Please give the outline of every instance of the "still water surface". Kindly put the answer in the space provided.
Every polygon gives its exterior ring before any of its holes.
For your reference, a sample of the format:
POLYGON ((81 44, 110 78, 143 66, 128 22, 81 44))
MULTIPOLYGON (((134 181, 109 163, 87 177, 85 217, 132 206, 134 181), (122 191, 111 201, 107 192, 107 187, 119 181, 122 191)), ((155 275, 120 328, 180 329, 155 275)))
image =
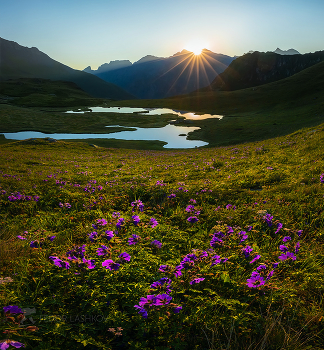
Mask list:
MULTIPOLYGON (((49 137, 60 140, 75 139, 95 139, 99 138, 110 139, 139 140, 158 140, 168 142, 163 148, 192 148, 199 147, 209 144, 205 142, 196 140, 187 140, 185 136, 179 136, 179 134, 187 134, 195 130, 199 129, 199 127, 187 127, 171 125, 170 124, 160 128, 134 128, 136 131, 124 131, 105 134, 57 134, 59 133, 48 134, 32 131, 26 131, 14 133, 4 133, 5 139, 24 140, 30 138, 42 138, 49 137)), ((117 125, 112 126, 106 126, 109 127, 120 127, 117 125)))
MULTIPOLYGON (((125 113, 131 113, 145 115, 150 115, 171 114, 175 114, 179 116, 184 117, 191 120, 201 120, 205 119, 214 118, 222 119, 223 116, 219 115, 204 114, 200 115, 193 112, 189 112, 174 110, 166 108, 144 108, 122 107, 88 107, 93 112, 102 112, 125 113)), ((65 113, 92 113, 88 111, 81 111, 81 110, 73 112, 72 110, 65 113)))

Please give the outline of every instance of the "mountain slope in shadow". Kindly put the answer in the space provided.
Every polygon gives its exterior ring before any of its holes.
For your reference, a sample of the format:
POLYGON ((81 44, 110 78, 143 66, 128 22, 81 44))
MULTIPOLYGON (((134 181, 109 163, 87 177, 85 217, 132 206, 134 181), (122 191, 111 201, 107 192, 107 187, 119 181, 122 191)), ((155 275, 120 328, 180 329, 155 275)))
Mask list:
POLYGON ((76 70, 54 60, 44 53, 34 47, 30 48, 24 47, 15 42, 0 38, 0 81, 11 79, 26 78, 38 78, 54 80, 69 81, 74 83, 89 94, 95 97, 102 98, 117 99, 117 100, 134 98, 134 96, 128 93, 121 88, 111 83, 106 82, 91 74, 76 70))

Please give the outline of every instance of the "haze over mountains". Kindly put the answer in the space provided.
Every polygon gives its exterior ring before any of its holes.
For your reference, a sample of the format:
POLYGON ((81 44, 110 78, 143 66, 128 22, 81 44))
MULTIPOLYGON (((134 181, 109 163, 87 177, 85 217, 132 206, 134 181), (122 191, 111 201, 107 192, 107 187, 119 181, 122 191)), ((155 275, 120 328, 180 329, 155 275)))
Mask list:
POLYGON ((121 88, 113 84, 106 82, 91 74, 86 73, 82 71, 76 70, 54 60, 44 53, 40 51, 35 47, 29 48, 19 45, 18 43, 0 38, 0 81, 11 79, 24 78, 38 78, 73 82, 86 92, 94 97, 114 99, 131 99, 135 97, 128 93, 121 88))
POLYGON ((217 75, 224 71, 235 58, 230 56, 215 53, 205 48, 200 55, 196 55, 189 51, 183 50, 170 57, 164 58, 149 55, 142 58, 133 64, 129 61, 125 60, 121 61, 113 61, 103 64, 96 70, 92 70, 88 66, 84 71, 94 74, 104 80, 110 82, 119 86, 131 94, 139 98, 152 99, 162 98, 189 93, 198 89, 209 85, 217 75))

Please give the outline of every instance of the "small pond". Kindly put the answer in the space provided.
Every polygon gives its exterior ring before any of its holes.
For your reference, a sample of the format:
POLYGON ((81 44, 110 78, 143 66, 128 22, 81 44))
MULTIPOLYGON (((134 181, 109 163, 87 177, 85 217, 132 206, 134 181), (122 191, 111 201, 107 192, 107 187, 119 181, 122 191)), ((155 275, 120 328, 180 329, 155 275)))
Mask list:
MULTIPOLYGON (((223 116, 219 115, 204 114, 200 115, 193 112, 179 111, 166 108, 144 108, 122 107, 88 107, 93 112, 102 112, 125 113, 131 113, 145 115, 150 115, 171 114, 175 114, 190 120, 201 120, 205 119, 214 118, 222 119, 223 116)), ((83 110, 73 111, 71 110, 64 113, 92 113, 89 111, 81 111, 83 110)))
MULTIPOLYGON (((48 134, 32 131, 26 131, 14 133, 4 133, 5 139, 24 140, 30 138, 42 138, 49 137, 60 140, 77 139, 95 139, 99 138, 112 139, 137 140, 158 140, 168 142, 163 148, 192 148, 199 147, 209 144, 205 142, 196 140, 187 140, 185 136, 192 131, 199 129, 199 127, 191 127, 177 126, 169 124, 161 128, 134 128, 136 131, 124 131, 105 134, 57 134, 59 133, 48 134), (178 136, 183 134, 184 136, 178 136)), ((117 125, 108 127, 121 127, 117 125)))

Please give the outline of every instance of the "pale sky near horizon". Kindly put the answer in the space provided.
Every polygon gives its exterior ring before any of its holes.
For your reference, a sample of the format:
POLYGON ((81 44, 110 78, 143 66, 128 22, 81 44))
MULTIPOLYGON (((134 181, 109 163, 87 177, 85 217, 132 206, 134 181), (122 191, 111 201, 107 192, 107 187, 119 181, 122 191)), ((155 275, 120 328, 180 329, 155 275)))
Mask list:
POLYGON ((324 50, 323 36, 324 32, 324 0, 271 0, 267 1, 257 0, 149 0, 57 0, 53 1, 37 0, 0 0, 0 37, 28 47, 36 47, 54 59, 75 69, 83 69, 89 65, 94 69, 106 62, 125 59, 134 62, 149 54, 161 57, 168 57, 185 48, 190 50, 193 46, 200 46, 215 52, 233 56, 239 56, 251 50, 272 51, 278 47, 284 50, 293 48, 302 53, 324 50))

